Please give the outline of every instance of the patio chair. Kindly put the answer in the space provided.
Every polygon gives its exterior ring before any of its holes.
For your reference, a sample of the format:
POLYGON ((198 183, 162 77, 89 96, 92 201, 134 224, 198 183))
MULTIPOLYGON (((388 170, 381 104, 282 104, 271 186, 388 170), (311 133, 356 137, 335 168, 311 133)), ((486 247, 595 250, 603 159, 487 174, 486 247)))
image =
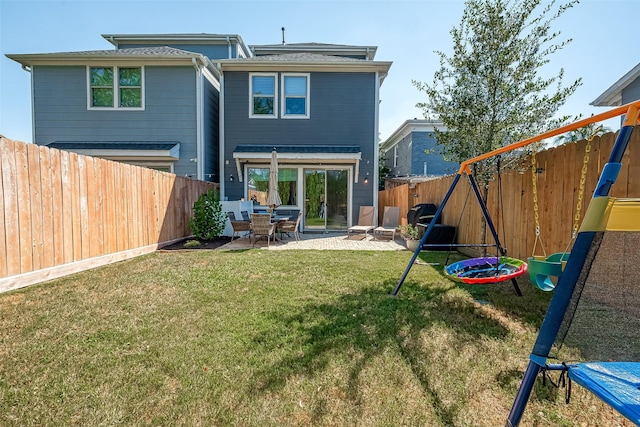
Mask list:
POLYGON ((281 238, 283 233, 293 233, 296 241, 299 241, 299 225, 302 215, 300 211, 295 220, 291 220, 283 221, 278 225, 278 230, 281 234, 281 238))
POLYGON ((257 214, 253 213, 249 215, 251 219, 252 239, 252 244, 255 248, 255 241, 258 236, 263 236, 267 237, 268 246, 273 235, 275 240, 275 230, 276 224, 271 223, 271 216, 268 214, 257 214))
POLYGON ((247 221, 250 222, 250 217, 248 211, 241 211, 242 219, 243 221, 247 221))
POLYGON ((385 235, 391 235, 391 240, 395 240, 395 233, 399 225, 400 208, 398 207, 385 206, 384 209, 382 224, 381 226, 375 228, 373 231, 374 238, 377 239, 385 235))
POLYGON ((244 231, 245 235, 241 237, 245 237, 251 233, 251 221, 237 220, 234 213, 235 212, 227 212, 227 217, 228 215, 233 231, 231 242, 237 233, 238 235, 244 231))
POLYGON ((368 232, 374 229, 374 212, 375 210, 373 206, 361 206, 359 211, 358 224, 348 228, 348 237, 355 234, 364 233, 365 237, 368 235, 368 232))

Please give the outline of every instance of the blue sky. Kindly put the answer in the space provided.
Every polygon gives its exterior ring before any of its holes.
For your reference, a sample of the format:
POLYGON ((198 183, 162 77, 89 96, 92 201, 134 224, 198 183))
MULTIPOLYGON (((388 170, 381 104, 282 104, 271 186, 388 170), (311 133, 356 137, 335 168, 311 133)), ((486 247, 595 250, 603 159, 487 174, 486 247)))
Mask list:
MULTIPOLYGON (((114 48, 100 35, 123 33, 220 33, 239 34, 247 45, 281 43, 281 27, 286 27, 286 42, 313 42, 378 46, 377 60, 394 62, 381 89, 380 120, 380 137, 384 140, 407 119, 422 118, 422 112, 414 106, 425 98, 411 83, 412 79, 430 82, 438 65, 436 50, 450 52, 452 43, 449 31, 460 23, 464 0, 377 1, 351 0, 334 1, 312 0, 279 1, 157 0, 74 0, 64 1, 0 0, 0 134, 12 139, 32 142, 30 75, 17 63, 6 58, 4 54, 41 53, 109 49, 114 48)), ((600 94, 640 62, 637 53, 637 38, 634 33, 640 14, 640 0, 583 0, 554 23, 554 29, 562 31, 560 38, 573 38, 573 43, 550 57, 549 73, 565 68, 567 84, 582 76, 583 84, 559 113, 586 116, 607 110, 588 105, 600 94)), ((616 129, 619 122, 612 119, 606 125, 616 129)))

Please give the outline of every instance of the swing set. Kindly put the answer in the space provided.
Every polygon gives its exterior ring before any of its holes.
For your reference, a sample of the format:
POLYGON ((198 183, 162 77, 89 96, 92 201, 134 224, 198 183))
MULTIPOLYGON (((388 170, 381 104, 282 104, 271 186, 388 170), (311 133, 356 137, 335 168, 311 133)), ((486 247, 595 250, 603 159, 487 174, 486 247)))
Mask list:
MULTIPOLYGON (((607 162, 604 166, 580 227, 578 228, 580 211, 576 212, 571 240, 567 249, 573 244, 571 251, 537 258, 534 254, 529 260, 535 284, 555 290, 537 338, 529 357, 529 362, 506 422, 506 427, 515 427, 519 425, 538 374, 559 371, 564 383, 568 382, 566 399, 569 403, 572 380, 582 386, 635 424, 640 426, 640 347, 637 342, 640 329, 640 295, 637 278, 640 274, 640 199, 619 199, 609 196, 611 188, 615 183, 622 167, 622 161, 635 126, 639 123, 640 104, 639 100, 496 150, 463 162, 449 189, 398 283, 392 295, 397 294, 462 175, 466 173, 499 251, 504 252, 486 207, 479 195, 478 188, 469 166, 485 159, 598 122, 625 115, 607 162), (550 276, 557 276, 557 283, 552 282, 550 276), (568 347, 568 354, 561 353, 568 347)), ((492 268, 504 261, 508 264, 514 261, 504 260, 505 253, 490 263, 492 268)), ((581 178, 581 192, 584 192, 584 171, 581 178)), ((467 263, 481 265, 479 261, 466 260, 467 263)), ((490 276, 494 283, 502 278, 490 276)), ((583 169, 588 162, 588 148, 583 169)), ((456 269, 450 273, 459 277, 456 269)), ((578 208, 583 199, 579 195, 578 208)), ((516 278, 506 274, 507 280, 516 278)))
MULTIPOLYGON (((462 246, 496 246, 496 256, 467 259, 445 266, 444 273, 451 280, 468 284, 490 284, 511 281, 517 296, 523 295, 515 279, 529 271, 531 282, 542 290, 550 291, 555 288, 557 280, 562 274, 569 256, 568 250, 577 235, 591 142, 598 132, 599 127, 590 137, 585 153, 585 159, 581 174, 580 189, 573 230, 573 236, 565 252, 546 255, 541 240, 537 203, 536 166, 535 153, 532 157, 532 175, 534 203, 534 212, 536 224, 536 237, 532 256, 525 262, 507 256, 507 251, 502 245, 486 204, 483 200, 472 168, 478 163, 522 148, 537 142, 579 129, 591 124, 619 116, 626 113, 628 108, 635 104, 631 103, 597 115, 592 116, 524 140, 497 149, 462 162, 460 167, 451 185, 429 224, 425 225, 426 229, 414 253, 392 293, 396 297, 421 251, 429 248, 427 240, 463 175, 467 176, 470 186, 480 207, 482 214, 495 245, 477 244, 450 244, 450 248, 462 246), (537 243, 542 247, 543 255, 535 255, 537 243)), ((498 184, 500 181, 500 170, 498 161, 498 184)))

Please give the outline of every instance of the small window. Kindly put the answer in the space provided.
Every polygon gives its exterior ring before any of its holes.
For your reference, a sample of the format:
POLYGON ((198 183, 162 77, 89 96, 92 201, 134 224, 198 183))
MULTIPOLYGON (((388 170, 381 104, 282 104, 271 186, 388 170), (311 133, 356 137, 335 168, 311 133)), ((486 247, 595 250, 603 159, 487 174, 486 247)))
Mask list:
POLYGON ((394 145, 393 158, 393 167, 396 168, 398 164, 398 149, 397 144, 395 147, 394 145))
POLYGON ((251 95, 250 104, 250 117, 261 117, 272 118, 277 116, 276 89, 276 74, 250 74, 250 91, 251 95))
POLYGON ((91 67, 88 69, 89 79, 89 108, 94 109, 143 109, 143 73, 141 67, 91 67))
POLYGON ((309 90, 309 74, 283 74, 282 78, 283 82, 283 106, 284 110, 283 117, 288 118, 309 118, 309 98, 308 94, 309 90))

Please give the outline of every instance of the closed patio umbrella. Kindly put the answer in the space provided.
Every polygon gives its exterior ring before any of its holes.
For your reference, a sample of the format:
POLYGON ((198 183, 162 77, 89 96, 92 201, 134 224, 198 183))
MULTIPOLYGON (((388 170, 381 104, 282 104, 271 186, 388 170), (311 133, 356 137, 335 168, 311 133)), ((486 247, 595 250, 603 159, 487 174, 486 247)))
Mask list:
POLYGON ((272 209, 274 209, 282 204, 281 199, 278 192, 278 169, 277 154, 274 148, 272 152, 271 165, 270 163, 269 183, 267 201, 267 205, 272 209))

